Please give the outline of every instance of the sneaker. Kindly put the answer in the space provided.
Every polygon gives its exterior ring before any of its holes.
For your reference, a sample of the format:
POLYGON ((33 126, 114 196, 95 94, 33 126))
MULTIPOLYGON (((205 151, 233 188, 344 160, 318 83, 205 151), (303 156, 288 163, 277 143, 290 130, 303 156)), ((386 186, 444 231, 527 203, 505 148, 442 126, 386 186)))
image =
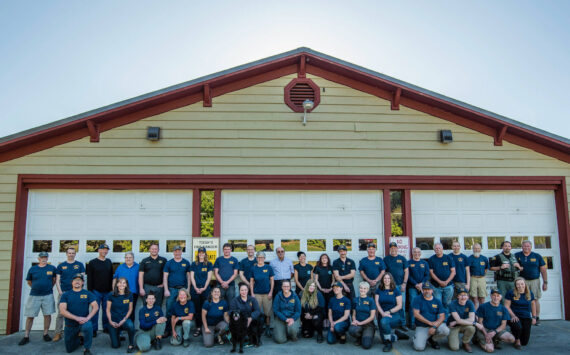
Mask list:
POLYGON ((183 347, 189 347, 190 345, 190 341, 191 340, 187 339, 183 341, 183 347))
POLYGON ((535 325, 538 326, 541 324, 540 321, 539 317, 537 317, 536 320, 535 325))
POLYGON ((156 338, 154 346, 155 350, 160 350, 162 349, 162 345, 161 338, 156 338))
POLYGON ((409 339, 409 336, 405 333, 398 329, 397 328, 394 332, 398 339, 407 340, 409 339))
POLYGON ((473 351, 469 343, 463 343, 463 348, 464 348, 466 352, 470 353, 474 352, 473 351))
POLYGON ((127 350, 127 353, 132 353, 136 351, 136 347, 134 346, 129 346, 127 350))
POLYGON ((55 342, 57 342, 61 340, 62 338, 62 337, 61 333, 56 333, 52 341, 55 342))
POLYGON ((271 328, 267 327, 265 330, 265 336, 269 338, 272 338, 272 333, 271 328))
POLYGON ((414 331, 416 329, 416 325, 415 324, 411 324, 409 328, 409 329, 414 331))
POLYGON ((438 350, 436 349, 440 349, 440 346, 437 341, 433 340, 430 336, 430 338, 428 338, 428 342, 432 348, 438 350))
POLYGON ((399 327, 399 329, 405 332, 409 331, 409 328, 406 327, 406 325, 403 325, 399 327))
POLYGON ((91 355, 91 353, 89 349, 85 349, 83 353, 85 355, 91 355))
POLYGON ((93 333, 93 338, 96 338, 97 336, 97 330, 94 330, 93 333))
POLYGON ((21 339, 21 341, 17 344, 20 346, 24 345, 28 343, 29 343, 30 339, 29 341, 29 337, 25 337, 21 339))
POLYGON ((43 336, 43 340, 46 342, 51 342, 52 340, 52 338, 48 335, 50 334, 44 334, 43 336))
POLYGON ((340 337, 339 342, 341 344, 345 344, 346 342, 346 336, 344 335, 340 337))
POLYGON ((392 343, 393 342, 385 340, 387 341, 384 341, 383 353, 384 352, 390 352, 392 349, 392 343))
POLYGON ((200 328, 197 328, 193 334, 194 337, 197 337, 201 335, 202 333, 200 328))

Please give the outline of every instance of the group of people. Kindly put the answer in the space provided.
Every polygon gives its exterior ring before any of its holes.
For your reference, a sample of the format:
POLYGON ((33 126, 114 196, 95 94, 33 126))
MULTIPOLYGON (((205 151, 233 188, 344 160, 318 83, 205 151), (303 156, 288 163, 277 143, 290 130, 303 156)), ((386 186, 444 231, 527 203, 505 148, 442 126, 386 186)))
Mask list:
POLYGON ((434 245, 435 254, 426 261, 421 259, 421 250, 415 247, 409 260, 398 254, 397 244, 389 243, 389 256, 377 257, 375 243, 367 244, 367 256, 359 261, 358 270, 362 279, 356 292, 354 283, 358 265, 347 256, 347 246, 338 246, 339 257, 332 262, 326 253, 321 255, 315 267, 308 263, 304 252, 299 252, 297 265, 287 258, 282 247, 276 249, 277 257, 266 263, 266 252, 256 252, 252 245, 247 246, 247 257, 239 261, 232 255, 232 245, 223 244, 223 253, 212 266, 203 247, 192 262, 182 257, 182 247, 175 246, 170 261, 160 255, 157 243, 150 246, 150 255, 137 264, 132 253, 125 254, 125 262, 114 271, 111 262, 106 256, 110 248, 105 244, 98 246, 98 256, 85 266, 75 259, 77 251, 71 247, 66 250, 67 259, 56 267, 49 265, 47 252, 39 253, 38 264, 31 267, 26 277, 31 290, 25 309, 26 331, 20 345, 28 343, 33 321, 41 309, 44 316, 44 341, 53 341, 48 333, 52 314, 56 313, 53 285, 58 291, 58 308, 54 341, 64 340, 67 353, 83 346, 84 354, 90 354, 92 338, 98 336, 99 310, 101 310, 103 332, 108 333, 112 348, 120 348, 124 332, 128 337, 127 352, 161 349, 163 339, 170 337, 171 345, 189 347, 192 337, 202 336, 205 347, 227 343, 229 311, 239 311, 247 320, 247 329, 255 334, 263 333, 278 343, 313 337, 321 344, 325 339, 330 344, 346 342, 348 334, 364 349, 372 348, 377 324, 384 351, 391 351, 393 342, 409 338, 407 332, 414 329, 413 348, 423 351, 428 343, 435 349, 439 348, 438 340, 448 337, 449 346, 453 351, 462 347, 470 353, 472 337, 486 352, 491 352, 502 342, 513 343, 517 350, 528 343, 532 324, 539 324, 541 290, 547 290, 546 266, 542 257, 531 250, 532 244, 528 241, 523 242, 522 251, 512 255, 510 241, 501 244, 502 252, 489 260, 481 254, 481 246, 475 243, 471 257, 463 255, 458 241, 452 244, 453 253, 446 255, 440 242, 434 245), (486 303, 487 291, 485 275, 488 270, 495 271, 498 288, 491 291, 490 301, 486 303), (135 306, 140 295, 143 304, 138 313, 139 331, 135 331, 135 306), (235 286, 238 276, 240 280, 237 295, 235 286), (87 289, 83 288, 87 275, 87 289), (293 291, 291 279, 296 283, 293 291))

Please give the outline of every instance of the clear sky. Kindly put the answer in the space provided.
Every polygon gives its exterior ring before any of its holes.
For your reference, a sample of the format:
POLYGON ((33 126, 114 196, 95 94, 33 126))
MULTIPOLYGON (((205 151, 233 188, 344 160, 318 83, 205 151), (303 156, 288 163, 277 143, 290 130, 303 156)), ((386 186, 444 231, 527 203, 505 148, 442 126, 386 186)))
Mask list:
POLYGON ((0 136, 4 136, 192 79, 304 46, 402 80, 565 137, 570 138, 570 1, 479 0, 475 1, 292 1, 230 1, 70 0, 66 1, 0 0, 0 136))

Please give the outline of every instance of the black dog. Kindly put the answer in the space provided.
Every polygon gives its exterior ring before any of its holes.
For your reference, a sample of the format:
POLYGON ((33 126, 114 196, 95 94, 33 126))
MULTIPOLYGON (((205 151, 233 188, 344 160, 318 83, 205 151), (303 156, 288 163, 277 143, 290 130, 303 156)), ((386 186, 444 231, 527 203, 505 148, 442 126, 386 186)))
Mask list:
POLYGON ((231 334, 232 349, 231 352, 235 352, 238 341, 239 343, 239 353, 243 353, 243 344, 246 336, 248 332, 247 322, 247 318, 242 315, 241 312, 235 310, 230 312, 230 322, 229 327, 231 334))

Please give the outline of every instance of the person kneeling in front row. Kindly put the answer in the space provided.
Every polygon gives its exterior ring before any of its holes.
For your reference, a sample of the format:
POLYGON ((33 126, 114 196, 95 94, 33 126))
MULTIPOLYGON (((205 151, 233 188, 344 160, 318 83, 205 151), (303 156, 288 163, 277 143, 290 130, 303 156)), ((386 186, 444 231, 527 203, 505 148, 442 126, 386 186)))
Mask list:
POLYGON ((333 286, 334 297, 329 300, 328 320, 330 324, 330 328, 327 335, 327 343, 334 344, 339 340, 341 344, 346 343, 346 333, 350 324, 350 319, 351 301, 346 297, 342 293, 344 285, 340 282, 336 282, 333 286))
POLYGON ((172 314, 171 319, 172 337, 170 341, 171 345, 176 346, 183 344, 184 348, 190 346, 190 332, 193 325, 193 319, 195 312, 194 304, 190 300, 188 292, 184 289, 180 289, 176 301, 172 306, 170 313, 172 314))
POLYGON ((464 288, 459 288, 457 291, 457 299, 452 301, 449 307, 450 315, 448 319, 448 324, 450 331, 448 341, 450 349, 454 351, 459 350, 459 334, 463 333, 462 343, 465 350, 470 353, 472 352, 471 346, 469 344, 474 335, 476 330, 475 325, 475 305, 469 298, 468 291, 464 288))
POLYGON ((162 335, 164 334, 167 320, 163 313, 162 308, 156 304, 155 306, 156 298, 154 291, 149 291, 146 296, 146 305, 139 310, 139 323, 140 332, 136 335, 135 342, 139 350, 142 352, 148 351, 153 345, 155 350, 160 350, 162 347, 162 335))
POLYGON ((499 343, 502 341, 509 343, 514 343, 515 339, 513 335, 506 330, 507 321, 511 319, 508 310, 500 303, 502 298, 501 293, 496 289, 491 290, 491 301, 483 304, 477 310, 476 314, 478 318, 477 332, 476 336, 482 349, 489 353, 493 352, 495 348, 499 348, 499 343))
POLYGON ((413 340, 413 346, 415 350, 420 351, 424 350, 428 341, 433 349, 439 349, 440 347, 436 340, 442 339, 448 336, 450 331, 444 322, 445 318, 445 311, 442 302, 433 296, 433 287, 430 282, 425 282, 422 287, 422 295, 415 298, 412 304, 416 326, 415 334, 413 340))
POLYGON ((352 303, 352 322, 349 328, 349 334, 356 339, 356 345, 361 345, 365 349, 370 349, 373 342, 375 329, 374 325, 374 321, 376 314, 376 309, 374 301, 371 297, 368 297, 368 293, 370 289, 369 282, 364 281, 359 284, 359 296, 354 299, 352 303))
POLYGON ((134 325, 130 317, 134 307, 133 302, 133 296, 128 286, 128 282, 126 278, 120 277, 116 283, 113 291, 107 297, 106 314, 109 321, 108 329, 111 341, 112 348, 120 348, 120 334, 121 330, 125 330, 127 332, 129 339, 129 344, 127 352, 131 353, 135 351, 134 342, 134 336, 135 332, 134 325))
POLYGON ((375 293, 376 306, 379 315, 378 324, 384 345, 383 352, 389 352, 392 348, 392 343, 398 339, 402 339, 406 340, 410 337, 405 333, 396 328, 403 324, 402 312, 401 311, 403 304, 403 297, 399 287, 395 283, 392 273, 386 272, 380 280, 380 284, 375 293), (393 329, 395 334, 391 334, 393 329))
POLYGON ((273 338, 277 344, 286 343, 288 336, 293 342, 297 341, 297 335, 300 326, 301 306, 299 298, 294 292, 291 292, 291 282, 288 280, 283 280, 281 285, 282 291, 277 294, 273 303, 273 312, 275 317, 274 322, 274 331, 273 338))
POLYGON ((229 319, 229 315, 228 313, 229 307, 227 303, 224 299, 221 299, 221 289, 217 286, 212 289, 212 290, 208 300, 202 305, 203 342, 205 347, 212 347, 214 344, 215 333, 218 332, 217 339, 218 344, 223 345, 226 331, 228 329, 229 319))
POLYGON ((76 349, 83 343, 84 349, 84 355, 91 355, 90 349, 92 344, 93 329, 91 320, 98 311, 99 307, 95 295, 88 291, 83 289, 83 274, 77 274, 73 277, 72 284, 72 290, 66 292, 62 295, 59 306, 60 312, 65 319, 64 339, 66 350, 69 354, 76 349), (81 331, 83 337, 78 336, 81 331), (91 306, 91 311, 88 310, 91 306))

